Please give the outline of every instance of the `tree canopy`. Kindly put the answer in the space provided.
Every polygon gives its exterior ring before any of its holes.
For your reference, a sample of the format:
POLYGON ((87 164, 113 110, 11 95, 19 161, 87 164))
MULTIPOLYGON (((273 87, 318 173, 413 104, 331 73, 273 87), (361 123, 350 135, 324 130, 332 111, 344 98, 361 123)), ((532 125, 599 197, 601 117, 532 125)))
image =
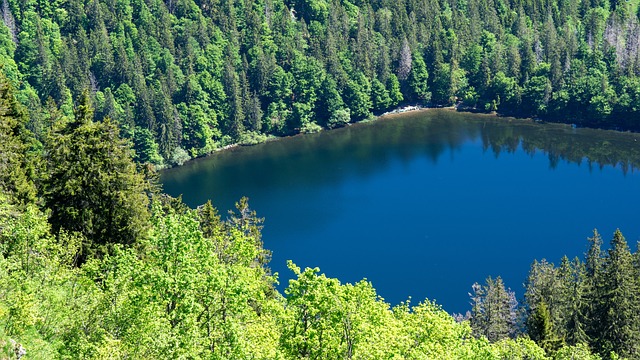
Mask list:
POLYGON ((95 107, 95 121, 109 117, 117 123, 124 137, 134 142, 135 160, 159 167, 172 166, 230 144, 271 135, 285 135, 362 120, 402 104, 455 105, 468 109, 606 127, 639 130, 640 106, 640 26, 637 1, 564 1, 444 0, 344 2, 319 0, 301 1, 263 0, 256 1, 150 0, 70 0, 49 2, 2 0, 3 23, 0 27, 0 67, 17 91, 16 100, 32 110, 25 125, 41 140, 51 116, 50 100, 69 117, 85 89, 95 107))

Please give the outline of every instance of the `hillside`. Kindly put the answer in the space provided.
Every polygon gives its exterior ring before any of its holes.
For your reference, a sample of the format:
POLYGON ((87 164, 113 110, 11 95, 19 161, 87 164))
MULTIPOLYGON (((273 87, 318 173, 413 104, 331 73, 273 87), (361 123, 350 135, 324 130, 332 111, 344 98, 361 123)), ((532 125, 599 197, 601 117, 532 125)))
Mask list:
POLYGON ((137 160, 161 167, 174 165, 234 142, 250 143, 263 140, 265 135, 282 135, 340 126, 406 103, 436 105, 462 104, 464 108, 612 128, 638 129, 640 105, 640 28, 636 1, 604 0, 575 1, 511 0, 408 0, 396 1, 280 0, 240 1, 180 0, 83 0, 32 1, 2 0, 3 23, 0 32, 2 70, 19 90, 19 101, 31 109, 28 127, 41 139, 52 120, 52 106, 69 117, 82 91, 89 89, 97 120, 109 117, 118 123, 122 136, 134 142, 137 160))

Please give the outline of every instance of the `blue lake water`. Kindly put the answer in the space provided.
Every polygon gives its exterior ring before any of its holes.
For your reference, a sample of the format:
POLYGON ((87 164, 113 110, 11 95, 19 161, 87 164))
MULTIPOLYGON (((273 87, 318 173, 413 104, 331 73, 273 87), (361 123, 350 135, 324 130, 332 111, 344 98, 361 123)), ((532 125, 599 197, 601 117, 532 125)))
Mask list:
POLYGON ((474 282, 483 282, 487 276, 501 276, 520 298, 529 268, 534 259, 547 259, 558 264, 563 255, 583 257, 592 229, 597 228, 607 243, 616 228, 620 228, 634 251, 640 236, 637 207, 640 203, 640 135, 589 129, 575 129, 565 125, 533 123, 529 121, 459 113, 447 110, 426 110, 321 133, 292 137, 255 146, 233 148, 161 173, 165 192, 175 196, 182 194, 186 204, 195 207, 211 199, 224 215, 242 195, 250 198, 250 205, 265 221, 263 233, 264 246, 274 252, 270 267, 279 274, 281 291, 285 288, 291 275, 285 264, 289 258, 302 267, 320 267, 321 272, 345 282, 356 282, 366 277, 386 301, 395 304, 411 296, 414 303, 427 299, 434 300, 450 312, 464 312, 470 308, 468 295, 474 282))

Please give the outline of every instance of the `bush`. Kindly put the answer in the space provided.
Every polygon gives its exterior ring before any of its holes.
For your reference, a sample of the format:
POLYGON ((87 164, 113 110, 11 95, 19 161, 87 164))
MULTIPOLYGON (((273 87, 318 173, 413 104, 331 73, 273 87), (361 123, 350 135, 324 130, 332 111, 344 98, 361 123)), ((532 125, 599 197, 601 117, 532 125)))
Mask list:
POLYGON ((351 118, 349 109, 337 109, 331 116, 328 122, 327 126, 331 129, 339 127, 342 127, 346 125, 350 122, 350 118, 351 118))
POLYGON ((240 135, 238 143, 241 145, 255 145, 267 141, 268 137, 266 134, 262 134, 258 132, 250 131, 243 133, 240 135))
POLYGON ((300 130, 301 133, 316 133, 321 131, 322 129, 322 127, 314 122, 308 122, 304 124, 300 130))
POLYGON ((180 147, 176 147, 174 150, 170 160, 171 164, 175 166, 182 166, 183 164, 191 159, 191 157, 185 150, 180 147))

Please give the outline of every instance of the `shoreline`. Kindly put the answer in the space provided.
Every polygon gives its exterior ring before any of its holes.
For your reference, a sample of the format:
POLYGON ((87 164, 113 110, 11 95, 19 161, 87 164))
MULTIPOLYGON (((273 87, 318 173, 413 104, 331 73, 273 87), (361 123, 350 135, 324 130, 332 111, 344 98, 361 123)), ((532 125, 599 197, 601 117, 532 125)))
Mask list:
MULTIPOLYGON (((371 117, 361 121, 347 124, 345 127, 360 124, 364 124, 386 119, 390 120, 402 116, 435 110, 440 111, 451 111, 478 116, 486 116, 494 118, 498 118, 515 119, 530 122, 533 124, 553 124, 575 128, 575 127, 621 132, 623 133, 631 131, 624 131, 616 129, 610 129, 585 126, 578 126, 574 123, 569 123, 557 121, 551 121, 534 118, 521 117, 502 115, 496 112, 477 112, 456 106, 441 107, 417 105, 406 105, 378 115, 372 115, 371 117)), ((258 145, 274 141, 279 141, 284 139, 314 133, 298 133, 293 135, 279 136, 268 135, 264 141, 249 144, 237 143, 229 144, 214 150, 208 154, 192 158, 180 165, 162 168, 156 171, 159 173, 182 167, 188 164, 213 155, 219 152, 231 150, 238 148, 258 145)), ((336 129, 323 128, 314 134, 322 133, 336 129)))
MULTIPOLYGON (((297 133, 297 134, 282 136, 268 136, 266 140, 261 142, 251 144, 233 143, 216 149, 205 155, 194 157, 186 161, 181 165, 177 165, 168 167, 164 167, 156 171, 159 173, 182 167, 187 164, 213 155, 219 152, 230 150, 241 147, 249 146, 253 146, 266 143, 273 141, 277 141, 288 138, 308 134, 306 133, 297 133)), ((413 113, 435 109, 444 109, 455 110, 455 107, 442 107, 444 108, 427 107, 419 105, 412 106, 406 106, 397 108, 379 115, 372 115, 372 117, 355 123, 350 123, 345 126, 350 126, 361 123, 367 123, 376 121, 382 118, 390 117, 394 117, 406 114, 413 113)), ((321 128, 321 130, 314 133, 320 133, 336 129, 321 128)))
MULTIPOLYGON (((417 105, 406 105, 408 106, 399 107, 390 111, 385 112, 379 115, 373 115, 369 118, 358 122, 346 124, 345 127, 361 124, 366 124, 380 120, 391 119, 417 113, 435 110, 454 111, 458 111, 458 106, 441 107, 417 105)), ((186 165, 208 157, 220 152, 227 151, 242 147, 254 146, 274 141, 279 141, 287 138, 305 135, 322 133, 338 129, 321 128, 320 131, 312 133, 299 133, 291 135, 281 136, 268 136, 265 141, 249 144, 235 143, 223 146, 214 150, 208 154, 192 158, 180 165, 165 167, 157 171, 160 173, 180 168, 186 165)), ((482 115, 496 117, 501 117, 496 113, 477 113, 465 111, 459 111, 461 112, 477 115, 482 115)), ((529 118, 522 118, 522 120, 534 121, 529 118)))

